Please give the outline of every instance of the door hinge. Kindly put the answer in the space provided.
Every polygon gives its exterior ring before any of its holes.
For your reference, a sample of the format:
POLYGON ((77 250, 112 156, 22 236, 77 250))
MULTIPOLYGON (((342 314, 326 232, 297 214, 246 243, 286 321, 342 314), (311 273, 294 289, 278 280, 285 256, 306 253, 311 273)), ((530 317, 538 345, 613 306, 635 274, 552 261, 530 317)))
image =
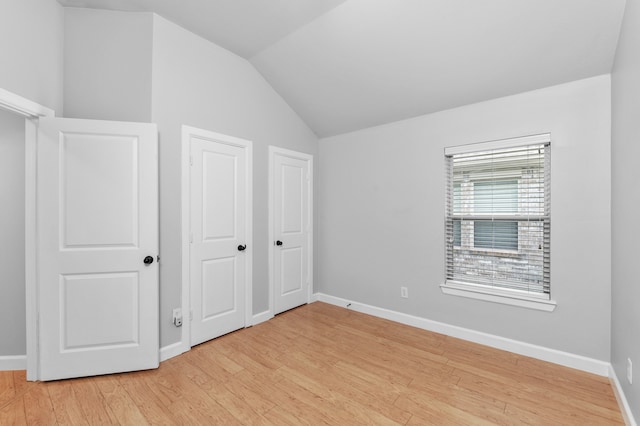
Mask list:
POLYGON ((190 156, 190 165, 193 166, 193 158, 194 157, 190 156))
POLYGON ((193 243, 193 234, 191 231, 190 236, 190 243, 193 243))
POLYGON ((193 310, 190 310, 189 313, 189 320, 192 321, 193 319, 193 310))

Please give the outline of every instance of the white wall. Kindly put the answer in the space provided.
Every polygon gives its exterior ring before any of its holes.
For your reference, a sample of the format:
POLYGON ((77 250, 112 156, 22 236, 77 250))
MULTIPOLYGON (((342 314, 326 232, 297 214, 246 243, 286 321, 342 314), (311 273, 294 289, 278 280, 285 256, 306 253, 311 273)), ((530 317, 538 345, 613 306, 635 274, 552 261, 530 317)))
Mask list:
POLYGON ((17 1, 3 0, 0 4, 0 50, 2 57, 0 64, 0 87, 55 110, 58 116, 62 114, 62 91, 63 67, 62 62, 63 40, 63 9, 55 0, 21 0, 17 1))
MULTIPOLYGON (((0 64, 0 87, 10 91, 55 110, 57 114, 62 114, 62 92, 63 8, 54 0, 31 0, 9 1, 0 1, 0 50, 2 57, 0 64)), ((25 162, 24 145, 24 120, 2 110, 0 117, 0 269, 0 342, 0 355, 24 355, 26 351, 25 323, 24 240, 24 166, 25 162)))
POLYGON ((152 37, 153 14, 149 13, 128 13, 89 9, 65 8, 64 71, 64 108, 66 117, 75 118, 147 122, 151 121, 152 37))
POLYGON ((545 89, 480 103, 321 140, 319 144, 319 224, 316 291, 359 302, 533 344, 607 361, 610 355, 610 225, 610 76, 601 76, 545 89), (558 303, 556 312, 550 313, 442 294, 439 286, 444 278, 444 147, 549 132, 552 136, 552 265, 552 296, 558 303), (400 286, 408 286, 409 299, 400 299, 400 286))
POLYGON ((171 324, 171 311, 181 304, 181 224, 180 213, 181 157, 180 132, 183 124, 251 140, 254 148, 253 215, 253 313, 259 313, 268 309, 268 171, 268 144, 313 154, 317 152, 317 140, 310 130, 258 73, 249 62, 199 37, 156 15, 154 22, 153 53, 153 85, 152 120, 158 124, 160 135, 160 173, 161 317, 161 346, 179 341, 179 330, 171 324))
POLYGON ((639 173, 640 143, 640 2, 636 0, 627 0, 626 9, 612 76, 612 292, 612 349, 611 362, 620 381, 635 418, 640 420, 640 335, 640 287, 638 283, 638 267, 640 256, 638 212, 640 208, 639 173), (626 378, 626 369, 627 357, 633 361, 635 370, 634 384, 630 385, 626 378))

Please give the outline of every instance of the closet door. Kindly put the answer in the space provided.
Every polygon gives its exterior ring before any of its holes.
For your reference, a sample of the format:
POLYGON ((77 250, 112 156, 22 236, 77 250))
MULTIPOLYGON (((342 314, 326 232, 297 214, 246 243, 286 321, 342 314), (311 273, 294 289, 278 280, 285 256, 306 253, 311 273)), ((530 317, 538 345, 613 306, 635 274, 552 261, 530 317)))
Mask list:
POLYGON ((156 368, 159 362, 158 295, 158 172, 157 128, 153 124, 50 118, 41 118, 38 125, 37 156, 37 257, 38 274, 40 362, 39 380, 50 380, 156 368))
POLYGON ((251 189, 251 142, 194 128, 188 128, 186 136, 189 140, 190 150, 190 258, 191 308, 193 316, 191 323, 191 346, 195 345, 246 326, 248 287, 251 283, 251 272, 250 216, 252 196, 251 189))
POLYGON ((306 154, 276 148, 272 148, 271 158, 272 176, 272 205, 273 251, 274 315, 309 302, 311 292, 312 226, 312 157, 306 154))

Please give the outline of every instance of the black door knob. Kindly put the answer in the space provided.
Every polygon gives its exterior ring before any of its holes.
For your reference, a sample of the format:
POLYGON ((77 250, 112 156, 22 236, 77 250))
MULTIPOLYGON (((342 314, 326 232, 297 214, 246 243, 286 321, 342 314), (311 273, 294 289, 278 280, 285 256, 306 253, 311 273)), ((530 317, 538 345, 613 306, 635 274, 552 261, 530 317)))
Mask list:
POLYGON ((277 242, 276 240, 276 245, 278 246, 282 246, 283 244, 283 242, 279 240, 277 242))
POLYGON ((143 261, 145 265, 149 265, 153 263, 154 260, 152 256, 146 256, 143 261))
POLYGON ((237 247, 238 251, 244 251, 246 249, 246 245, 240 245, 237 247))

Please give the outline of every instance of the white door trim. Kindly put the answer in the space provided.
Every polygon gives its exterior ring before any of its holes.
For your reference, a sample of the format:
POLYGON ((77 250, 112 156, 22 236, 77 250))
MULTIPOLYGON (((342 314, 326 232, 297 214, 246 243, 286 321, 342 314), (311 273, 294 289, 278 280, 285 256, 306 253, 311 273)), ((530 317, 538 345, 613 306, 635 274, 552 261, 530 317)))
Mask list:
POLYGON ((307 295, 307 303, 310 303, 313 293, 313 278, 314 274, 313 261, 314 208, 313 204, 314 194, 314 182, 313 155, 274 146, 268 146, 269 155, 268 198, 269 202, 268 213, 269 228, 268 233, 268 244, 269 308, 268 315, 269 319, 275 315, 275 271, 273 265, 274 260, 275 222, 275 181, 274 177, 275 165, 275 156, 276 154, 302 160, 307 161, 309 166, 308 194, 309 212, 308 255, 309 281, 307 295))
MULTIPOLYGON (((181 341, 181 353, 191 349, 191 338, 190 334, 191 320, 190 313, 191 309, 190 296, 191 292, 190 269, 190 189, 191 185, 190 178, 191 174, 190 143, 190 136, 194 135, 247 149, 248 154, 246 172, 247 191, 246 208, 246 244, 253 249, 253 201, 252 197, 253 191, 253 164, 252 143, 248 140, 209 131, 189 126, 183 124, 181 142, 181 167, 182 171, 181 184, 181 224, 182 240, 181 244, 182 252, 181 272, 182 280, 182 309, 183 317, 181 341)), ((245 327, 253 326, 252 301, 252 290, 253 250, 247 250, 246 254, 245 321, 245 327)))
POLYGON ((46 107, 4 89, 0 88, 0 108, 20 115, 29 119, 36 119, 40 117, 55 117, 55 111, 46 107))
POLYGON ((25 118, 25 282, 26 304, 26 358, 27 380, 38 380, 39 373, 38 368, 38 331, 37 322, 38 308, 36 248, 37 231, 36 224, 36 175, 37 123, 39 117, 55 117, 55 111, 0 87, 0 109, 6 110, 19 115, 25 118))

